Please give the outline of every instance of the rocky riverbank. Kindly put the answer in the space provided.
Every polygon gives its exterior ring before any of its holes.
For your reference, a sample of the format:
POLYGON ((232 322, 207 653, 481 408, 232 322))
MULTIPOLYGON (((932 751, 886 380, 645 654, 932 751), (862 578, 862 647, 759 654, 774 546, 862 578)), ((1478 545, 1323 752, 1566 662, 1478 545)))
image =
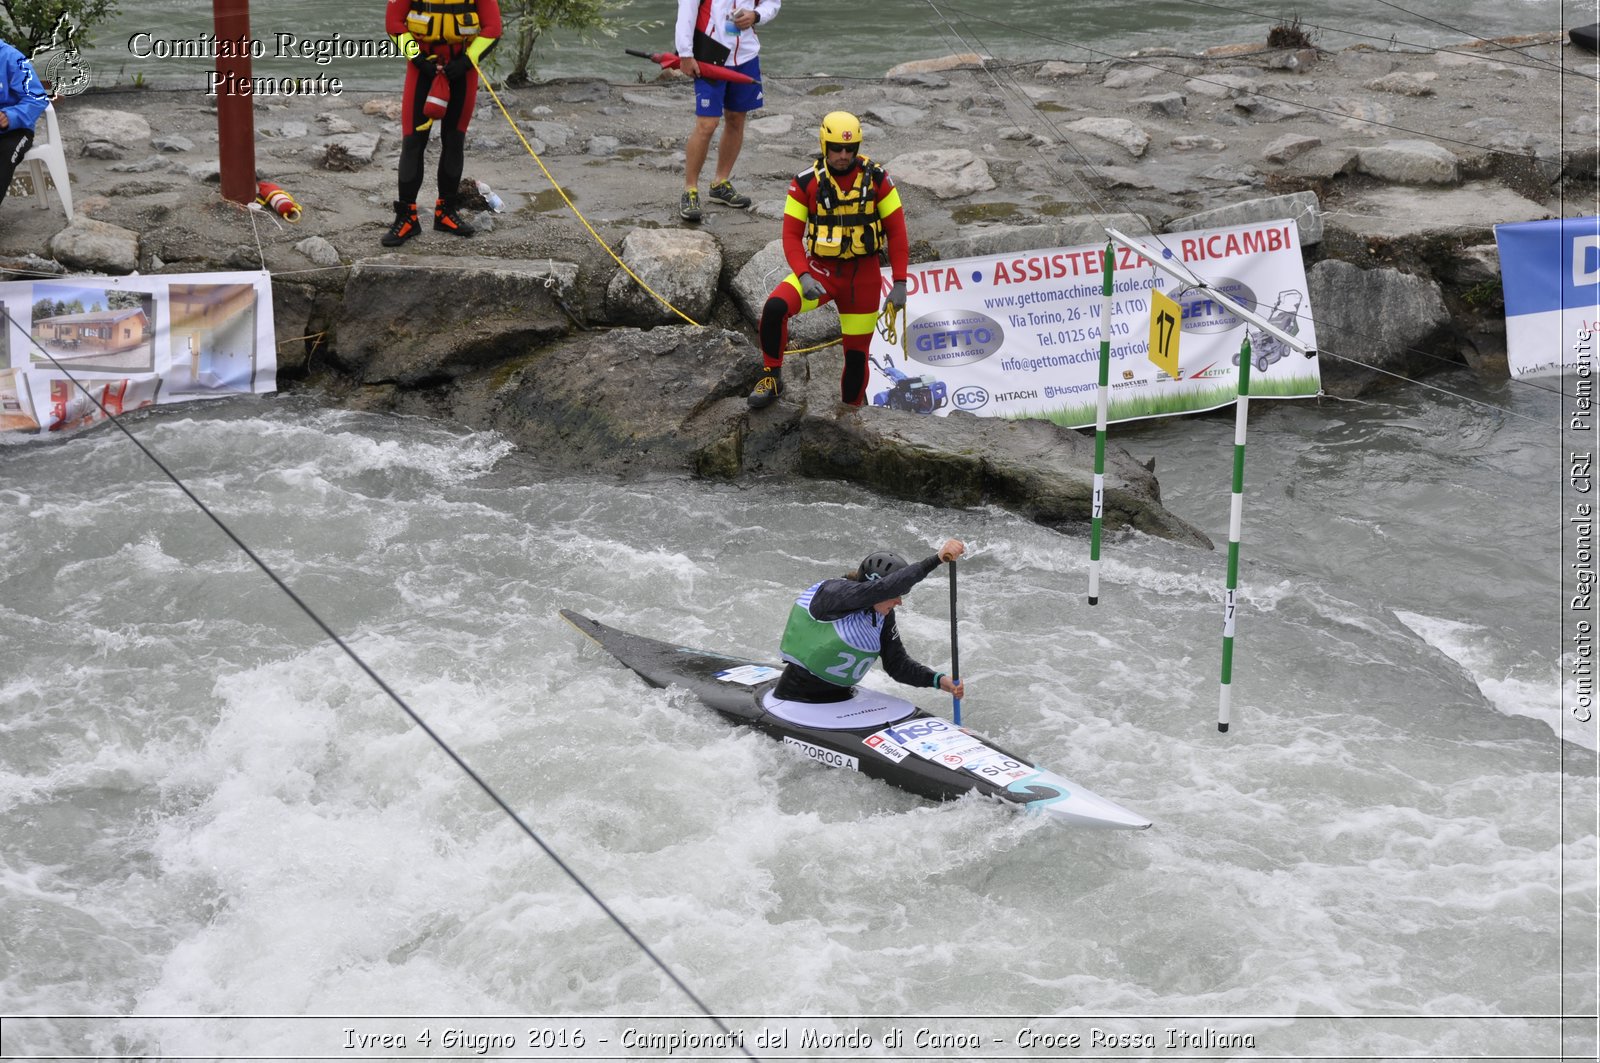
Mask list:
MULTIPOLYGON (((280 382, 367 408, 428 412, 491 428, 574 468, 692 473, 730 479, 773 474, 849 478, 888 493, 954 505, 996 502, 1057 526, 1087 520, 1091 445, 1082 434, 1051 426, 837 408, 837 347, 788 361, 785 399, 757 414, 742 403, 760 365, 750 330, 765 294, 784 272, 776 244, 786 181, 812 151, 819 115, 842 107, 864 117, 866 151, 889 168, 903 192, 916 261, 1100 242, 1107 224, 1138 235, 1289 216, 1299 225, 1329 393, 1348 395, 1464 360, 1488 373, 1505 373, 1494 223, 1594 212, 1597 158, 1592 94, 1564 90, 1563 79, 1593 85, 1596 58, 1551 35, 1422 52, 1240 46, 1200 55, 1142 54, 1097 64, 1040 61, 1006 66, 960 55, 899 67, 882 80, 767 77, 767 107, 753 119, 735 179, 757 202, 748 212, 710 206, 700 227, 685 226, 675 214, 691 103, 687 84, 674 74, 628 84, 567 80, 481 95, 468 144, 467 177, 490 184, 506 210, 475 215, 481 231, 469 241, 429 230, 394 253, 377 243, 390 219, 398 153, 397 94, 257 98, 257 171, 292 192, 306 212, 294 226, 219 198, 214 103, 198 92, 93 92, 58 103, 78 214, 72 224, 18 196, 0 208, 0 270, 11 280, 67 270, 119 273, 268 268, 274 275, 280 382), (602 240, 681 313, 665 308, 621 272, 602 240)), ((1107 522, 1197 543, 1205 537, 1161 507, 1153 474, 1119 450, 1108 475, 1107 522)), ((796 346, 831 339, 837 321, 828 309, 796 321, 796 346)))

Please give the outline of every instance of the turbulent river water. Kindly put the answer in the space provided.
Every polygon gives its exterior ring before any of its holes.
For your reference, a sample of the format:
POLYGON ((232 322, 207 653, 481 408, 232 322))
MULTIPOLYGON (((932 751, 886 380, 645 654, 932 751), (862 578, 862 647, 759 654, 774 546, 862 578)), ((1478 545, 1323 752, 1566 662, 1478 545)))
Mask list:
MULTIPOLYGON (((1360 44, 1381 48, 1456 46, 1475 38, 1551 32, 1589 24, 1600 18, 1592 0, 1326 0, 1300 7, 1196 0, 1013 0, 989 5, 928 0, 875 0, 866 14, 855 0, 787 0, 763 36, 763 72, 776 78, 812 75, 879 77, 897 62, 975 50, 1003 59, 1055 58, 1091 62, 1140 48, 1198 49, 1213 45, 1262 40, 1275 24, 1297 19, 1318 45, 1334 51, 1360 44)), ((215 30, 211 0, 126 0, 108 20, 93 27, 85 57, 93 65, 97 85, 201 86, 212 63, 185 57, 184 47, 215 30)), ((339 58, 322 67, 304 51, 305 42, 382 38, 384 0, 362 0, 336 5, 317 0, 254 0, 250 27, 265 49, 257 74, 309 77, 325 71, 352 87, 392 90, 398 74, 393 60, 339 58)), ((616 36, 597 34, 587 41, 560 29, 543 36, 534 57, 534 76, 629 78, 652 69, 623 50, 670 50, 675 5, 653 0, 613 6, 616 36)))
MULTIPOLYGON (((626 483, 554 472, 499 438, 442 424, 328 410, 306 397, 230 401, 134 418, 128 426, 501 795, 758 1058, 1010 1058, 1141 1057, 1414 1058, 1593 1055, 1593 1014, 1596 731, 1564 714, 1561 396, 1456 373, 1358 403, 1258 403, 1252 413, 1232 731, 1216 732, 1224 556, 1137 535, 1107 541, 1100 605, 1086 605, 1087 534, 1046 530, 1004 512, 885 501, 840 484, 725 486, 674 477, 626 483), (1063 829, 974 799, 936 806, 726 726, 679 691, 653 691, 557 618, 563 606, 644 634, 770 660, 792 593, 881 545, 917 555, 951 534, 969 541, 958 601, 967 724, 1156 821, 1136 835, 1063 829)), ((714 1038, 718 1028, 121 433, 105 426, 67 439, 6 439, 0 454, 0 1005, 0 1052, 22 1056, 666 1058, 665 1037, 714 1038)), ((1156 464, 1168 506, 1225 542, 1233 420, 1215 416, 1113 428, 1113 438, 1156 464)), ((935 667, 948 661, 949 600, 942 572, 908 597, 901 624, 912 653, 935 667)))

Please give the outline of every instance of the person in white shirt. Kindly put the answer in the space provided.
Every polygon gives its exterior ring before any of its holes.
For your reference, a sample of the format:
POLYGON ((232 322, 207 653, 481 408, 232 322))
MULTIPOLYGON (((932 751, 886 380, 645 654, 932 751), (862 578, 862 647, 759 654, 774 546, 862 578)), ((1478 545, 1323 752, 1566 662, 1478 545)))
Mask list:
POLYGON ((696 122, 686 144, 685 187, 678 206, 683 220, 696 223, 703 219, 698 184, 718 124, 723 124, 713 179, 707 194, 711 202, 739 209, 750 207, 751 198, 735 190, 730 177, 743 144, 747 114, 763 106, 757 25, 766 26, 777 14, 782 0, 679 0, 674 42, 682 71, 695 78, 696 122), (752 81, 733 81, 707 76, 699 64, 708 62, 746 76, 752 81))

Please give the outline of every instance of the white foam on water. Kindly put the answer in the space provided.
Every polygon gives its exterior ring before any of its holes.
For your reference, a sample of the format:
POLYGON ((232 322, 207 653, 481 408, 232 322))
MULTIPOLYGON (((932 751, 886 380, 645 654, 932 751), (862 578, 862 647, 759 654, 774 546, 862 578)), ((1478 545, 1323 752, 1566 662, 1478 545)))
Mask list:
MULTIPOLYGON (((1542 746, 1497 713, 1472 713, 1499 657, 1446 659, 1389 619, 1394 604, 1281 562, 1247 564, 1236 668, 1234 730, 1216 734, 1221 558, 1137 536, 1109 543, 1102 604, 1085 605, 1086 537, 1043 529, 997 510, 957 512, 875 499, 836 484, 747 491, 686 481, 544 480, 500 456, 499 439, 409 420, 274 410, 270 416, 149 422, 343 637, 706 1002, 723 1014, 1009 1014, 1138 1031, 1153 1024, 1116 1015, 1283 1014, 1250 1027, 1278 1055, 1518 1054, 1529 1032, 1513 1023, 1441 1035, 1436 1027, 1317 1021, 1316 1014, 1526 1014, 1550 1010, 1558 918, 1593 897, 1593 833, 1559 839, 1552 810, 1591 791, 1581 760, 1563 777, 1542 746), (1075 831, 974 799, 936 806, 856 774, 826 769, 759 734, 730 727, 682 691, 653 689, 556 617, 563 606, 637 633, 771 661, 792 595, 882 546, 915 556, 951 534, 969 540, 958 604, 967 723, 980 733, 1156 821, 1140 834, 1075 831)), ((689 1014, 691 1005, 524 834, 353 665, 208 531, 194 532, 158 483, 103 438, 87 447, 7 453, 28 516, 0 508, 15 564, 0 573, 0 633, 30 666, 1 682, 0 805, 7 811, 0 922, 20 932, 0 993, 30 1009, 175 1014, 689 1014), (123 485, 116 508, 94 501, 110 481, 123 485)), ((346 1021, 298 1019, 251 1025, 146 1018, 87 1031, 66 1023, 7 1030, 8 1051, 214 1056, 338 1054, 346 1021)), ((942 570, 907 595, 900 626, 911 654, 937 668, 949 657, 949 588, 942 570)), ((949 698, 873 680, 944 714, 949 698)))
POLYGON ((1482 626, 1394 609, 1394 615, 1421 639, 1464 669, 1492 707, 1509 716, 1525 716, 1542 722, 1562 739, 1592 751, 1600 749, 1595 723, 1581 724, 1562 709, 1562 702, 1573 703, 1577 694, 1576 685, 1569 681, 1563 699, 1560 685, 1553 679, 1535 675, 1543 669, 1524 662, 1504 663, 1507 653, 1500 637, 1482 626))

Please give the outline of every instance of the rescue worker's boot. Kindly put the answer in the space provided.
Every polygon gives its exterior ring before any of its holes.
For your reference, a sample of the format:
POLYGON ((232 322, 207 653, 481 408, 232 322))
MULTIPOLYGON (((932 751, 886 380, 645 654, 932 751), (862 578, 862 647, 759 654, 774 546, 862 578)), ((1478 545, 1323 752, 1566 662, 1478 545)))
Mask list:
POLYGON ((451 232, 464 237, 471 237, 476 231, 474 226, 460 218, 454 203, 448 203, 441 197, 436 202, 434 214, 433 228, 437 231, 451 232))
POLYGON ((404 203, 394 200, 395 218, 389 230, 381 239, 381 245, 391 247, 398 246, 416 235, 420 230, 415 203, 404 203))
POLYGON ((764 368, 754 388, 746 400, 750 409, 760 409, 770 405, 781 395, 783 389, 778 368, 764 368))

